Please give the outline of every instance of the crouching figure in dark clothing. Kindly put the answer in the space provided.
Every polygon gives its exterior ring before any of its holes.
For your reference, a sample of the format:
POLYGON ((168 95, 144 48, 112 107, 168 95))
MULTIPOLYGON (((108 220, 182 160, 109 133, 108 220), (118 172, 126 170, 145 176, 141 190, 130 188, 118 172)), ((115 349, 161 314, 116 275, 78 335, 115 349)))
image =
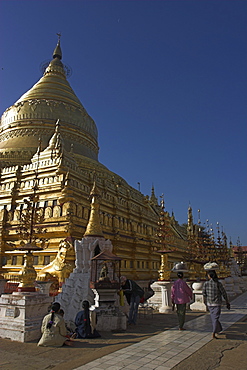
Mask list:
POLYGON ((82 306, 83 310, 77 313, 75 320, 76 330, 76 338, 84 338, 82 339, 89 338, 94 338, 101 337, 101 336, 97 331, 95 328, 95 324, 96 322, 95 317, 95 313, 89 310, 89 306, 90 307, 89 303, 87 300, 83 301, 82 306))
POLYGON ((138 312, 138 309, 140 301, 144 296, 144 292, 142 288, 134 281, 126 278, 125 276, 121 276, 120 279, 121 287, 128 303, 130 307, 129 309, 128 322, 129 325, 136 324, 138 312))

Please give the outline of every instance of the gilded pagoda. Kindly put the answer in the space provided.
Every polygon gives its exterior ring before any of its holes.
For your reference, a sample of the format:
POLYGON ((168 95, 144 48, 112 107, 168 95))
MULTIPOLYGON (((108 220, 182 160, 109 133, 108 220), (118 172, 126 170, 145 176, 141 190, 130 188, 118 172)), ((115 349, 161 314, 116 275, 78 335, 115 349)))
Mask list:
MULTIPOLYGON (((84 236, 90 216, 90 202, 89 195, 95 181, 101 194, 100 211, 100 221, 104 237, 112 241, 114 254, 122 258, 120 271, 129 277, 138 280, 148 280, 157 279, 160 265, 160 256, 157 252, 157 227, 162 207, 158 203, 153 187, 150 197, 133 188, 120 176, 112 172, 98 161, 98 135, 96 125, 73 91, 67 79, 65 67, 62 62, 62 53, 59 39, 51 61, 38 82, 3 113, 0 126, 0 253, 1 259, 0 274, 6 277, 18 274, 23 265, 23 253, 20 247, 25 243, 24 234, 19 231, 23 229, 23 219, 27 219, 28 205, 32 201, 32 207, 39 216, 33 220, 32 231, 35 236, 33 243, 43 248, 33 252, 35 270, 38 272, 55 259, 60 245, 63 241, 68 241, 72 244, 75 239, 80 240, 84 236)), ((169 256, 170 268, 187 247, 187 235, 174 218, 165 212, 166 222, 170 229, 172 248, 173 252, 169 256)), ((74 256, 72 251, 67 258, 73 266, 74 256)))

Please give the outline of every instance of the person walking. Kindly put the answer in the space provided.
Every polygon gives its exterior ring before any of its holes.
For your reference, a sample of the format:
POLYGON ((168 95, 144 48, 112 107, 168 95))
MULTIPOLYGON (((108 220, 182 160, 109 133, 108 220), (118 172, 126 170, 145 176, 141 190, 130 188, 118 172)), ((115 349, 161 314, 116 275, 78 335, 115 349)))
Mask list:
POLYGON ((128 322, 129 325, 136 324, 137 319, 138 309, 140 301, 144 296, 144 290, 134 281, 126 278, 126 276, 121 276, 120 279, 121 289, 122 289, 128 303, 130 307, 129 309, 128 322))
POLYGON ((190 288, 183 279, 183 272, 179 272, 177 273, 178 279, 174 283, 171 290, 171 297, 173 308, 174 310, 174 306, 176 303, 176 307, 179 325, 179 330, 185 330, 184 328, 186 309, 186 304, 189 303, 192 298, 192 291, 190 288))
POLYGON ((204 283, 203 290, 203 294, 205 305, 206 303, 209 310, 213 328, 213 332, 212 337, 217 339, 216 334, 222 332, 222 326, 219 320, 221 312, 222 296, 225 300, 227 309, 230 309, 230 305, 227 294, 221 282, 219 282, 216 271, 212 270, 207 272, 209 280, 204 283))
POLYGON ((73 345, 73 342, 69 339, 67 335, 67 331, 63 317, 58 314, 60 309, 60 305, 57 301, 51 305, 51 312, 44 317, 41 328, 42 336, 40 340, 37 345, 39 346, 52 347, 60 347, 65 344, 71 346, 73 345))

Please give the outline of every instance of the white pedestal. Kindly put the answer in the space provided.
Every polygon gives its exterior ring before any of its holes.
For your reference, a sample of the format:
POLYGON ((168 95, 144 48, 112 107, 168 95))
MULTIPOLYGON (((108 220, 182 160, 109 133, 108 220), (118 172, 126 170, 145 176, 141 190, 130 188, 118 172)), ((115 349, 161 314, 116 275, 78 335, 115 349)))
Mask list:
POLYGON ((162 313, 169 313, 172 311, 171 292, 171 288, 173 283, 169 281, 161 281, 157 283, 161 286, 162 304, 163 305, 159 308, 159 312, 162 313))
POLYGON ((171 292, 171 288, 173 283, 170 281, 155 281, 151 286, 154 292, 154 295, 148 300, 149 304, 159 310, 159 312, 164 313, 168 313, 172 311, 171 292))
POLYGON ((105 306, 114 305, 116 300, 117 289, 92 289, 95 295, 95 307, 105 306))
POLYGON ((26 342, 40 339, 41 334, 40 328, 43 318, 48 312, 48 308, 52 300, 48 295, 34 292, 35 293, 13 292, 15 293, 1 295, 0 300, 0 337, 9 339, 20 342, 26 342))
POLYGON ((193 302, 190 306, 190 309, 193 311, 201 311, 205 312, 207 311, 207 307, 204 302, 202 291, 203 286, 204 282, 196 282, 192 284, 193 291, 195 299, 194 304, 193 302))
POLYGON ((158 280, 151 285, 152 290, 154 291, 154 295, 148 299, 148 301, 149 305, 150 305, 156 309, 160 309, 158 308, 162 306, 162 298, 161 287, 158 283, 158 280))
POLYGON ((115 306, 117 289, 100 289, 92 289, 95 295, 95 310, 97 317, 97 322, 96 329, 99 331, 122 331, 126 330, 127 324, 127 318, 125 314, 118 308, 120 307, 115 306))

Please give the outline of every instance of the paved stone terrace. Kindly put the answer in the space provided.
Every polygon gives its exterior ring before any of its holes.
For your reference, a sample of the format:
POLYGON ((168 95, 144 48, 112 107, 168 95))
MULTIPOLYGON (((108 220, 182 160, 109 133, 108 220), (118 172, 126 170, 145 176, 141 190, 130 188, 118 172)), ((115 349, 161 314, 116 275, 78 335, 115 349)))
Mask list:
MULTIPOLYGON (((186 331, 179 331, 178 326, 127 347, 100 358, 77 368, 74 370, 113 370, 128 369, 132 370, 139 369, 148 370, 152 369, 159 370, 166 370, 171 369, 212 340, 212 329, 210 315, 204 315, 186 323, 186 331)), ((221 315, 221 321, 224 331, 247 314, 247 291, 231 302, 231 311, 223 309, 221 315)))

